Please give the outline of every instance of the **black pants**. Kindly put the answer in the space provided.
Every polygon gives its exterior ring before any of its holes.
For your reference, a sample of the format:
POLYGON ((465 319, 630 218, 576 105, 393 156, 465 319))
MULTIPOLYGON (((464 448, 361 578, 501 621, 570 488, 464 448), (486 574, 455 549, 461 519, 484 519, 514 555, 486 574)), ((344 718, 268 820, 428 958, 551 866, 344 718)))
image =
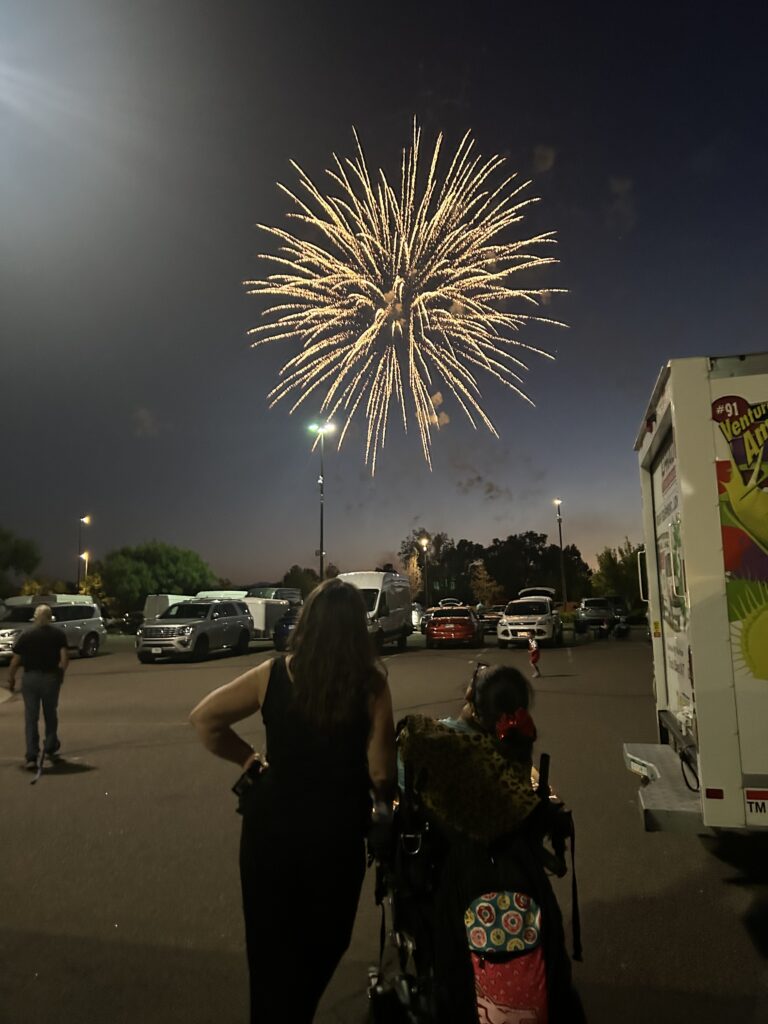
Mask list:
POLYGON ((250 985, 250 1024, 311 1024, 318 1003, 350 941, 365 869, 364 842, 359 838, 329 843, 327 836, 297 840, 271 839, 258 830, 258 820, 244 819, 240 853, 240 867, 250 985))

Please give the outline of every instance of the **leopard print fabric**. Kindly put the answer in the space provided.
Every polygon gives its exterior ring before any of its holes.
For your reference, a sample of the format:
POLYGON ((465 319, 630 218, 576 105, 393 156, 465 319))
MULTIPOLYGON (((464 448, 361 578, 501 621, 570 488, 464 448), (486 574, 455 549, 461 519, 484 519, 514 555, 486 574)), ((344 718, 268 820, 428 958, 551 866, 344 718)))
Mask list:
POLYGON ((521 825, 538 804, 538 798, 531 784, 531 765, 509 760, 500 752, 494 738, 479 730, 471 733, 458 732, 425 716, 414 715, 407 718, 398 740, 401 758, 411 773, 414 788, 427 808, 441 824, 485 843, 514 831, 521 825))

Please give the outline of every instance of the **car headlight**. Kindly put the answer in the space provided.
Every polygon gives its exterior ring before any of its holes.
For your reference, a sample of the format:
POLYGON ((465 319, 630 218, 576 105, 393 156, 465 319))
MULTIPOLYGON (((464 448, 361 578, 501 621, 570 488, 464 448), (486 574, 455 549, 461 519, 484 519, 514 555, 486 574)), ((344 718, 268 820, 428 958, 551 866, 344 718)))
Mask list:
POLYGON ((177 635, 182 636, 189 636, 195 629, 194 625, 185 625, 177 628, 177 635))
POLYGON ((5 629, 0 631, 0 638, 7 639, 14 639, 21 635, 22 630, 14 629, 5 629))

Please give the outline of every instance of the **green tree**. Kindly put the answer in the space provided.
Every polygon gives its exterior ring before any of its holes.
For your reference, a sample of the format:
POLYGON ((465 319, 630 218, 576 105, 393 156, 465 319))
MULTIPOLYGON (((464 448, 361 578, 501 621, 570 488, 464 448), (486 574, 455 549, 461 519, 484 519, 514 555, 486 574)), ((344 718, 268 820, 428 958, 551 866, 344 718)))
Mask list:
POLYGON ((21 586, 20 591, 21 595, 45 595, 74 593, 76 589, 74 583, 69 583, 63 580, 50 577, 39 576, 41 577, 28 577, 21 586))
POLYGON ((597 554, 598 570, 592 575, 592 590, 597 595, 619 595, 626 600, 631 609, 639 604, 639 590, 637 564, 637 554, 641 546, 634 544, 626 537, 624 543, 615 548, 607 547, 597 554))
POLYGON ((40 561, 40 554, 38 546, 34 541, 18 537, 9 530, 0 527, 0 597, 12 595, 18 588, 14 580, 18 576, 27 576, 34 572, 40 561))
POLYGON ((302 597, 305 597, 319 584, 320 580, 318 573, 313 569, 309 568, 301 568, 298 564, 294 564, 283 577, 282 586, 297 588, 301 591, 302 597))
POLYGON ((498 581, 502 588, 506 599, 514 598, 522 587, 537 585, 550 585, 543 580, 547 542, 546 535, 529 531, 525 533, 509 536, 504 540, 494 538, 484 557, 486 567, 491 576, 498 581))
POLYGON ((422 590, 423 582, 423 575, 420 565, 419 556, 416 552, 412 552, 402 563, 403 567, 403 573, 409 580, 412 597, 415 600, 422 590))
POLYGON ((475 542, 463 538, 454 544, 452 540, 444 549, 442 559, 446 574, 446 589, 445 596, 456 596, 466 601, 470 600, 472 593, 471 573, 473 564, 483 559, 485 552, 483 546, 475 542))
POLYGON ((416 554, 423 569, 425 561, 425 552, 421 540, 426 537, 428 541, 426 552, 427 570, 427 582, 429 589, 429 595, 425 595, 425 601, 428 606, 437 600, 454 592, 455 580, 452 574, 455 545, 453 540, 443 531, 430 532, 421 527, 412 530, 411 535, 402 542, 398 553, 401 564, 405 565, 409 556, 416 554))
POLYGON ((497 581, 490 576, 482 560, 477 560, 470 567, 470 587, 474 601, 487 607, 503 601, 504 593, 497 581))
POLYGON ((155 541, 132 548, 126 547, 109 553, 96 568, 101 578, 104 592, 111 596, 118 612, 132 611, 142 606, 147 595, 157 593, 194 594, 201 590, 214 588, 218 579, 196 552, 155 541))

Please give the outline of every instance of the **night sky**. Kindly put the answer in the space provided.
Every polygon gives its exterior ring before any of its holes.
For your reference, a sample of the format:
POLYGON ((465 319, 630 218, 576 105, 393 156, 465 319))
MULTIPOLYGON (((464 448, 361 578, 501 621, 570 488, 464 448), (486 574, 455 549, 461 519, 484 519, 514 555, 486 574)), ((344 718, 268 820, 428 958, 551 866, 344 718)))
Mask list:
POLYGON ((536 327, 523 336, 558 356, 554 363, 532 356, 526 382, 534 410, 486 376, 479 377, 487 408, 501 436, 473 430, 443 388, 448 423, 434 439, 432 474, 423 462, 416 430, 405 436, 395 418, 373 481, 363 462, 363 423, 353 429, 341 452, 326 446, 326 551, 343 570, 363 569, 391 557, 415 525, 482 542, 530 529, 557 536, 552 498, 563 499, 564 535, 592 563, 602 547, 640 538, 639 490, 633 442, 658 372, 670 357, 765 351, 768 148, 766 141, 766 16, 763 4, 441 3, 146 0, 4 0, 0 5, 0 316, 3 447, 0 524, 40 543, 43 573, 75 577, 78 516, 94 516, 84 543, 97 559, 116 547, 154 538, 197 550, 217 573, 242 583, 279 577, 293 563, 316 565, 318 459, 306 429, 318 407, 289 416, 287 403, 268 410, 266 397, 292 347, 250 348, 246 330, 260 321, 261 301, 247 296, 241 282, 262 270, 255 255, 273 245, 255 223, 284 224, 288 203, 274 183, 295 184, 292 157, 317 181, 334 152, 351 156, 356 125, 372 167, 383 166, 395 180, 414 114, 423 126, 428 146, 442 129, 450 151, 470 128, 483 154, 503 153, 542 199, 523 223, 526 233, 556 229, 560 265, 546 273, 546 285, 569 288, 546 311, 570 324, 569 330, 536 327))

